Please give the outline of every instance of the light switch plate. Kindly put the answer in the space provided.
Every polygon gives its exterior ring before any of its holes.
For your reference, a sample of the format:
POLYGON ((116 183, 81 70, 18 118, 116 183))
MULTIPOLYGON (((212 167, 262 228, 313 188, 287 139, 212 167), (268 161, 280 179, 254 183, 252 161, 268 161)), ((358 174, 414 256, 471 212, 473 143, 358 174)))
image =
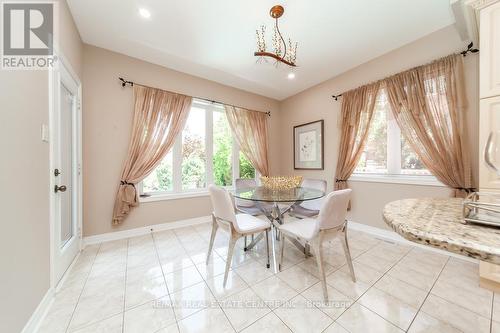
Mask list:
POLYGON ((42 142, 49 142, 49 129, 47 124, 42 124, 41 127, 41 138, 42 142))

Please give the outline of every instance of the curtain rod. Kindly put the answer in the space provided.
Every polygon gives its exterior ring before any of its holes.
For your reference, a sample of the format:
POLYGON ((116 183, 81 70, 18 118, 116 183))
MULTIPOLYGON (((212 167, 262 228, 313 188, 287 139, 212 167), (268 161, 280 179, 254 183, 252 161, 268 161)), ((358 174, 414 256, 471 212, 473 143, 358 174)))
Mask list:
MULTIPOLYGON (((157 88, 142 84, 136 83, 132 81, 126 80, 124 78, 120 77, 118 78, 121 82, 122 87, 128 87, 126 86, 132 87, 135 85, 154 89, 165 90, 163 89, 157 88)), ((247 108, 242 107, 229 104, 217 101, 199 97, 193 96, 191 97, 193 98, 206 101, 215 104, 219 104, 226 105, 238 108, 242 108, 248 110, 247 108)), ((272 112, 268 111, 267 112, 263 112, 270 117, 272 112)))
MULTIPOLYGON (((473 48, 473 42, 471 42, 467 45, 467 49, 458 53, 460 54, 464 57, 466 57, 468 53, 475 53, 479 52, 479 49, 475 48, 473 48)), ((343 93, 336 95, 332 95, 332 98, 336 101, 341 97, 343 93)))

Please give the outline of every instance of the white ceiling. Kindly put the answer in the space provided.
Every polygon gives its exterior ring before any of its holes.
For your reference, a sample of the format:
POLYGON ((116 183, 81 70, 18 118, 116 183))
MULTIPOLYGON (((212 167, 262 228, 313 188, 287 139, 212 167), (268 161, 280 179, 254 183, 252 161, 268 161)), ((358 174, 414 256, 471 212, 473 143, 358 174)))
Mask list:
POLYGON ((281 100, 348 70, 356 66, 449 25, 454 22, 449 0, 260 0, 67 0, 84 42, 141 59, 167 67, 262 95, 281 100), (299 42, 295 80, 286 79, 290 69, 284 65, 276 68, 271 64, 257 64, 253 53, 256 47, 255 30, 262 24, 267 24, 267 44, 271 45, 272 20, 268 14, 271 6, 279 3, 285 7, 285 13, 279 22, 283 35, 299 42), (148 20, 138 15, 139 8, 147 8, 152 14, 148 20))

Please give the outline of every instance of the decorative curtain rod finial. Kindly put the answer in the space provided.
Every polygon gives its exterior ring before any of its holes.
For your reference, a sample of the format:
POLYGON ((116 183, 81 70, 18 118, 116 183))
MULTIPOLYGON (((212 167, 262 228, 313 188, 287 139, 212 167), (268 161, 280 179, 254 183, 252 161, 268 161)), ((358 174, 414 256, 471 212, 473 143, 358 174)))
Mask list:
POLYGON ((122 87, 127 87, 125 86, 130 85, 132 87, 134 84, 134 82, 125 80, 124 78, 120 77, 119 78, 119 79, 121 82, 122 87))
POLYGON ((479 49, 475 48, 473 48, 473 42, 470 42, 467 47, 467 49, 459 53, 464 57, 466 57, 469 52, 471 53, 475 53, 479 52, 479 49))
POLYGON ((343 95, 341 94, 337 95, 332 95, 332 98, 336 101, 338 101, 338 97, 339 98, 343 95))

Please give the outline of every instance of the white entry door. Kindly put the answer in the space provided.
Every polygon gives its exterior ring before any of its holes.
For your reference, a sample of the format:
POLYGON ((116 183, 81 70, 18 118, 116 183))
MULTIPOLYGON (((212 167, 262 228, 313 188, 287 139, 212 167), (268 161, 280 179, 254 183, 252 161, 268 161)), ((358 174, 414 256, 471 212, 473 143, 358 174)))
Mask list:
POLYGON ((80 173, 81 153, 80 116, 80 84, 65 66, 63 62, 59 61, 58 68, 53 70, 51 76, 51 128, 51 162, 52 232, 52 279, 53 285, 57 285, 80 250, 81 236, 81 177, 80 173))

